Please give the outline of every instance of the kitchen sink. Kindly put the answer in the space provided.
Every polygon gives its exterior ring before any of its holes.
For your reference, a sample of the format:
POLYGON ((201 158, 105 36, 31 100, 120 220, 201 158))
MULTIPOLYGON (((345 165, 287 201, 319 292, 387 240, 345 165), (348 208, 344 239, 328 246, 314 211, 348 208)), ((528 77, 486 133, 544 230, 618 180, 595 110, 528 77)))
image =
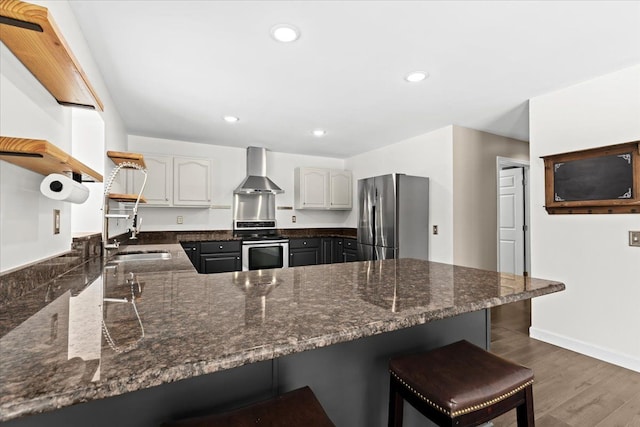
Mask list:
POLYGON ((120 252, 114 255, 109 261, 112 262, 141 261, 155 261, 166 260, 171 259, 171 253, 167 251, 129 251, 127 252, 120 252))

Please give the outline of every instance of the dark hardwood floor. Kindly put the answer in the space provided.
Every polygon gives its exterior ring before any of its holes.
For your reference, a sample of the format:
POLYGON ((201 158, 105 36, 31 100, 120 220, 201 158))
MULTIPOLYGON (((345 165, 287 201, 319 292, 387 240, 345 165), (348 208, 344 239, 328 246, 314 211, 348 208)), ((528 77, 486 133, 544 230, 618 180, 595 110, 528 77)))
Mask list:
MULTIPOLYGON (((583 427, 640 427, 640 373, 623 368, 527 337, 530 323, 530 308, 529 301, 506 305, 492 310, 492 352, 533 369, 535 374, 534 393, 534 404, 536 427, 564 427, 568 426, 583 427)), ((507 427, 516 426, 515 410, 492 421, 495 427, 507 427)))

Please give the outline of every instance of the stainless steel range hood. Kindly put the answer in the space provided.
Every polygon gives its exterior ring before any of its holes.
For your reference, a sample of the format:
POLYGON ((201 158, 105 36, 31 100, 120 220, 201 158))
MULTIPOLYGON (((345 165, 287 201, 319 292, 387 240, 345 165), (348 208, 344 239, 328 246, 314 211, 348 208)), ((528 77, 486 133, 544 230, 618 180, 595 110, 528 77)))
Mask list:
POLYGON ((247 147, 247 176, 234 191, 234 194, 251 194, 270 193, 274 194, 281 193, 285 192, 266 176, 266 149, 262 147, 247 147))

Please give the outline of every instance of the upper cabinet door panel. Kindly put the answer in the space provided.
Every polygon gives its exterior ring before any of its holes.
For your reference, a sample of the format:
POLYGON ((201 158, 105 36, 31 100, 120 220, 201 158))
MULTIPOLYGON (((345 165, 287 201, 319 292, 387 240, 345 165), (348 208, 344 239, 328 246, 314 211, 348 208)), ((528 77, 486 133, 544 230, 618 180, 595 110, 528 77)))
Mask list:
POLYGON ((328 170, 319 168, 300 168, 299 175, 300 192, 299 197, 299 208, 323 209, 327 208, 328 202, 328 170))
POLYGON ((211 162, 209 159, 195 158, 179 158, 174 158, 173 181, 173 204, 177 206, 207 206, 211 204, 211 162))
POLYGON ((350 171, 336 170, 331 170, 330 175, 330 209, 352 209, 352 175, 350 171))
MULTIPOLYGON (((171 201, 172 165, 172 157, 166 156, 161 156, 145 155, 145 161, 147 169, 147 181, 143 190, 143 194, 147 200, 148 204, 157 205, 170 205, 171 201)), ((136 170, 129 171, 131 178, 128 183, 127 193, 138 194, 144 182, 144 174, 136 170)))
POLYGON ((333 170, 325 168, 305 167, 295 168, 295 175, 294 184, 296 209, 352 209, 352 175, 350 171, 338 170, 333 170))

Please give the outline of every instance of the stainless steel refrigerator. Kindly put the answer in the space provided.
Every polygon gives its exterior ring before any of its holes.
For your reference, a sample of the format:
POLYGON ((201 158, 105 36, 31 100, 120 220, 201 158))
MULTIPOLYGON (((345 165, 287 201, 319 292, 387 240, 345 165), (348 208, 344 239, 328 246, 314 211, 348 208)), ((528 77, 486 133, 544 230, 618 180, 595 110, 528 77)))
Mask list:
POLYGON ((358 180, 358 195, 359 203, 357 236, 358 242, 358 260, 370 260, 404 258, 415 258, 428 260, 429 223, 428 219, 429 209, 429 179, 425 177, 410 176, 402 174, 391 174, 358 180))

